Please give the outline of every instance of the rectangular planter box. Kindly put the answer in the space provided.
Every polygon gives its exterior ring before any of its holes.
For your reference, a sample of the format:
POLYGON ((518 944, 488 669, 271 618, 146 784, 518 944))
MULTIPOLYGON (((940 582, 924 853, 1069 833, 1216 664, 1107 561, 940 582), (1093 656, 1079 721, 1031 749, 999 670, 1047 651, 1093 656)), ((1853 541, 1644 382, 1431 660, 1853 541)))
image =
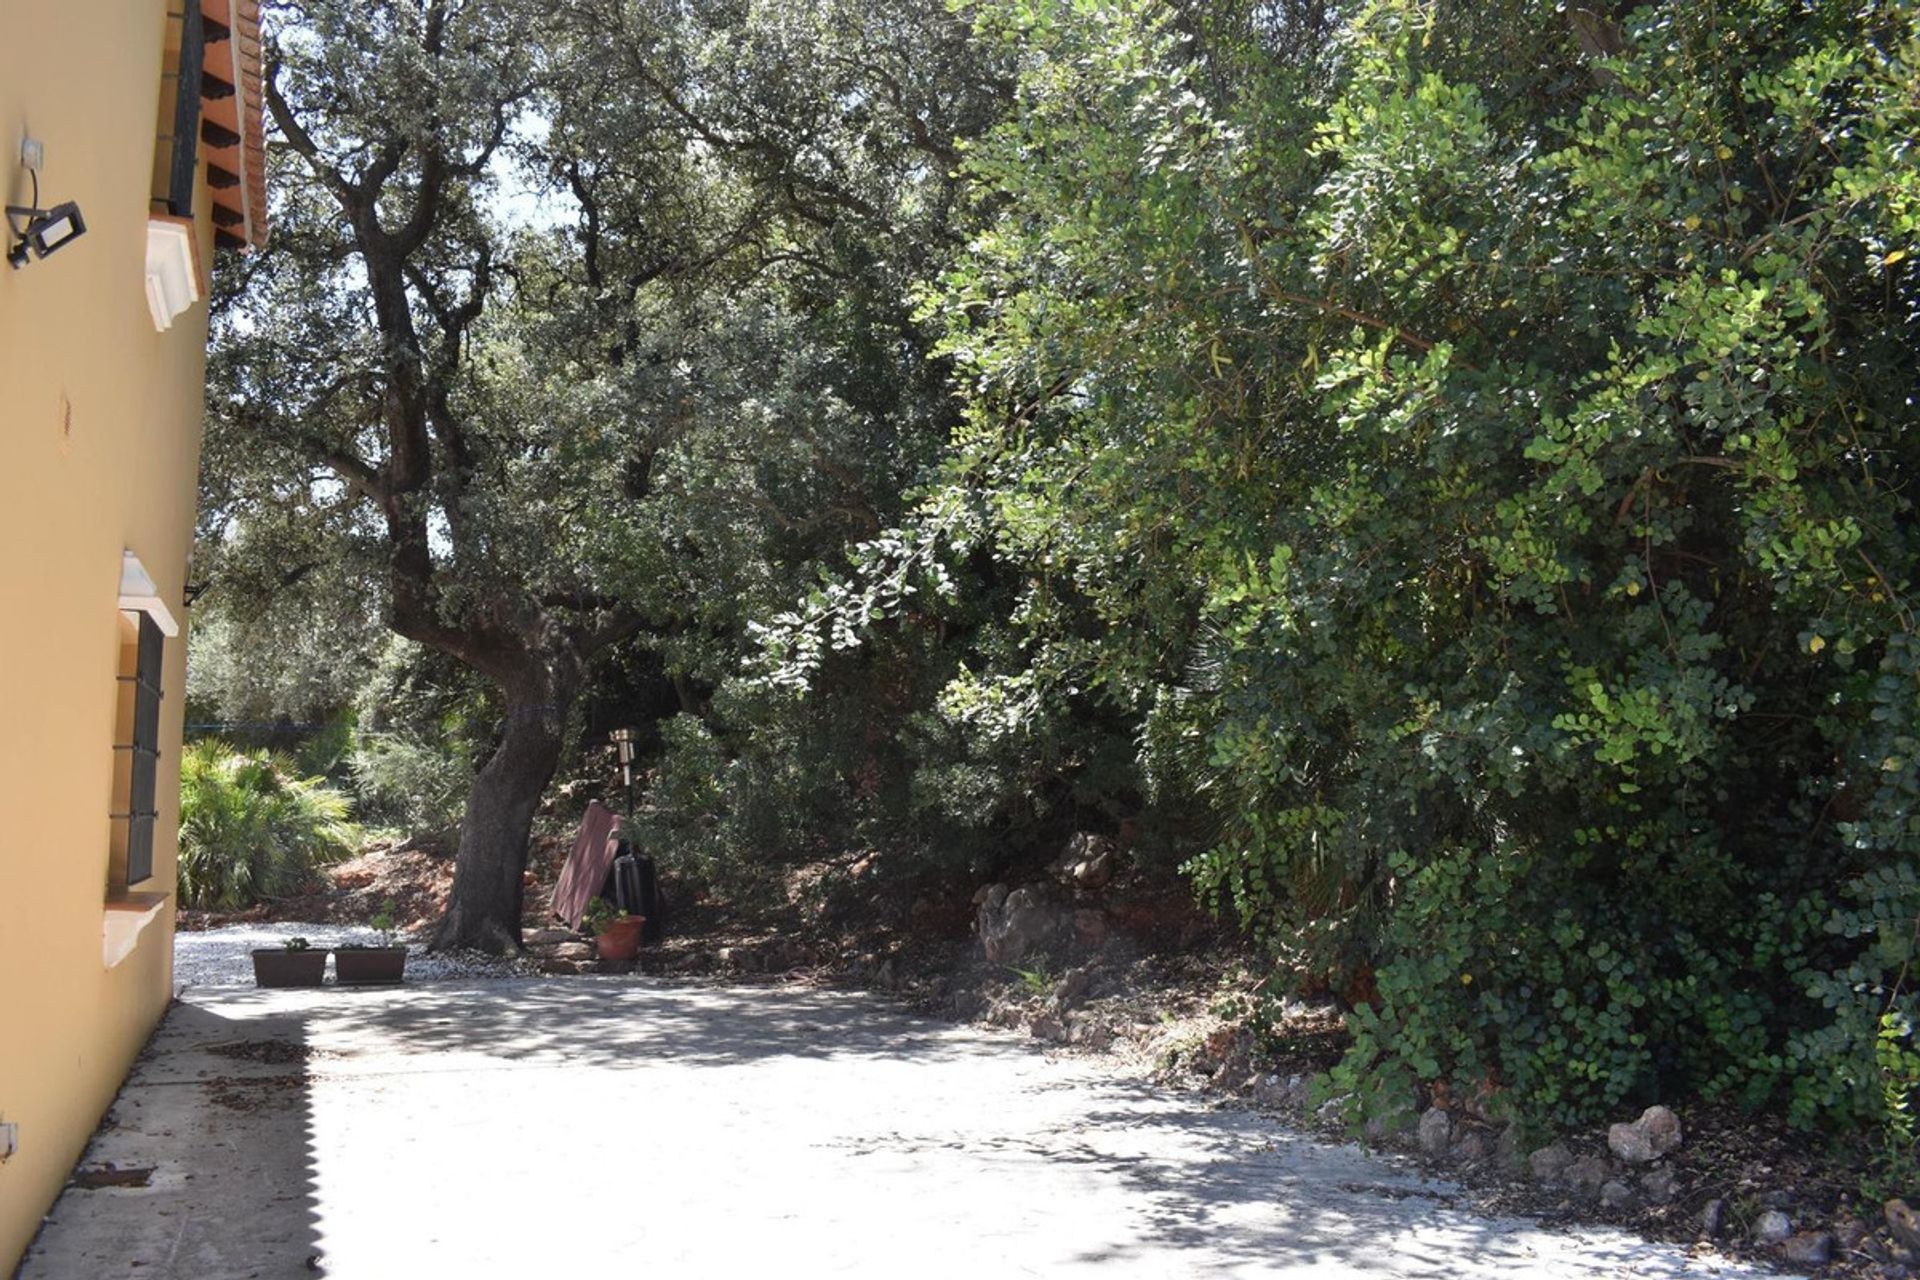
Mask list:
POLYGON ((336 979, 341 985, 402 983, 407 952, 405 947, 385 948, 341 948, 334 951, 336 979))
POLYGON ((323 984, 327 955, 327 950, 314 948, 292 952, 283 948, 256 949, 251 952, 257 985, 263 987, 317 987, 323 984))

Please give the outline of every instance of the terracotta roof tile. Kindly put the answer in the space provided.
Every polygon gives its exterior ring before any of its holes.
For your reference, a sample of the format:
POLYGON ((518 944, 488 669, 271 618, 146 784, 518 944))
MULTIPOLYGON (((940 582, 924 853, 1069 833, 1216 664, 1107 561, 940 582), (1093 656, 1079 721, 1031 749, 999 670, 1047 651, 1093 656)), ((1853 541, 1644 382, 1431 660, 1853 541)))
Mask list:
POLYGON ((203 104, 204 116, 238 138, 226 147, 208 147, 209 159, 241 177, 236 188, 217 193, 214 201, 240 217, 234 229, 241 232, 238 238, 255 247, 264 245, 268 231, 265 164, 260 7, 258 0, 200 0, 204 16, 228 28, 230 35, 218 55, 223 63, 221 78, 234 84, 238 90, 228 98, 209 100, 203 104))

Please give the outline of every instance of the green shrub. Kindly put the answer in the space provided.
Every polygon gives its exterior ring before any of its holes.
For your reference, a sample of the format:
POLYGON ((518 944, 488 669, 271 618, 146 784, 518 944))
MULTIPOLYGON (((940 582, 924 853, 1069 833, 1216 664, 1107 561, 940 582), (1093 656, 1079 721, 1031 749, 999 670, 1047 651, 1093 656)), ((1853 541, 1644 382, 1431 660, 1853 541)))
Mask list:
POLYGON ((1495 1085, 1538 1120, 1584 1123, 1662 1095, 1701 1093, 1835 1127, 1905 1123, 1911 945, 1920 899, 1899 869, 1920 859, 1920 539, 1915 536, 1920 207, 1912 6, 1759 0, 1732 12, 1669 1, 1589 27, 1564 5, 1383 0, 1339 8, 1324 32, 1292 6, 1002 3, 977 7, 1020 55, 1019 109, 966 159, 992 223, 927 300, 969 390, 968 421, 911 526, 865 543, 849 572, 767 630, 769 679, 802 682, 902 610, 966 608, 957 568, 987 555, 1020 593, 1002 644, 975 643, 947 700, 1009 740, 1092 698, 1137 720, 1141 776, 1214 806, 1211 846, 1187 863, 1201 894, 1250 925, 1310 977, 1340 967, 1359 977, 1348 1082, 1384 1110, 1439 1077, 1495 1085))
POLYGON ((638 814, 631 815, 628 828, 638 852, 654 857, 658 866, 731 898, 751 889, 753 865, 749 856, 731 856, 728 842, 719 831, 733 816, 725 791, 728 760, 709 729, 695 716, 680 714, 662 723, 662 756, 648 787, 646 801, 638 814))
POLYGON ((404 732, 359 734, 348 756, 358 811, 366 821, 414 832, 445 830, 458 825, 473 776, 462 747, 433 744, 404 732))
POLYGON ((489 727, 498 723, 498 708, 484 681, 442 654, 396 637, 389 641, 372 674, 360 690, 353 709, 355 733, 347 758, 357 810, 363 821, 412 833, 444 831, 460 823, 477 759, 486 751, 489 727))
POLYGON ((214 738, 189 744, 182 756, 179 897, 184 906, 231 910, 296 892, 311 882, 317 867, 351 856, 358 847, 360 831, 349 819, 349 799, 319 778, 299 778, 284 757, 264 752, 242 752, 214 738))
MULTIPOLYGON (((802 699, 743 679, 723 681, 706 718, 683 714, 661 722, 661 747, 635 818, 635 841, 667 868, 738 904, 783 902, 816 917, 856 909, 905 910, 916 896, 967 895, 985 879, 1051 859, 1074 830, 1112 831, 1139 807, 1141 783, 1125 721, 1078 708, 1051 709, 1006 729, 981 701, 936 697, 954 666, 938 639, 904 626, 862 651, 830 665, 817 696, 802 699), (804 898, 789 900, 790 872, 804 864, 826 872, 807 878, 804 898), (833 865, 859 872, 840 877, 833 865)), ((1162 850, 1164 832, 1145 822, 1131 851, 1162 850)))

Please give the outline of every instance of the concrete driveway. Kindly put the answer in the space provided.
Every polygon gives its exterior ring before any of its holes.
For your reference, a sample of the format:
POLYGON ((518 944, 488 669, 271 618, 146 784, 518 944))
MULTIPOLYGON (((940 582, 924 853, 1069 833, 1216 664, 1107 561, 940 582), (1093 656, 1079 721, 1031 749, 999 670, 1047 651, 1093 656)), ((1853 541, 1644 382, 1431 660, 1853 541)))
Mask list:
POLYGON ((905 1017, 862 995, 761 988, 712 988, 613 978, 412 984, 391 990, 192 991, 170 1013, 87 1155, 86 1168, 151 1169, 145 1185, 66 1191, 23 1267, 25 1280, 294 1278, 511 1277, 554 1274, 680 1277, 1365 1276, 1416 1278, 1760 1275, 1603 1230, 1561 1233, 1457 1210, 1451 1189, 1357 1150, 1301 1138, 1254 1114, 1216 1110, 1117 1076, 1097 1062, 1050 1058, 1021 1040, 905 1017))

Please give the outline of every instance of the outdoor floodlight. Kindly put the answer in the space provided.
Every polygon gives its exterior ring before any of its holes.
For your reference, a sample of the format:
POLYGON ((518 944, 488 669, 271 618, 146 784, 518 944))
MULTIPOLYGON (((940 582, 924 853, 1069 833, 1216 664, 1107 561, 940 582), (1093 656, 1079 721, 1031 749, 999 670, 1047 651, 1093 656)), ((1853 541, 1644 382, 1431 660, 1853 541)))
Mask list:
POLYGON ((77 203, 69 201, 44 210, 35 207, 7 206, 5 210, 16 241, 8 250, 7 261, 16 270, 27 264, 30 255, 35 258, 44 258, 83 235, 86 227, 77 203), (19 224, 18 219, 25 219, 24 228, 19 224))
POLYGON ((44 258, 85 233, 86 225, 76 202, 69 201, 44 210, 41 206, 39 175, 45 159, 44 143, 28 137, 21 142, 19 162, 28 171, 32 186, 31 202, 26 206, 5 205, 10 242, 6 255, 10 268, 17 270, 27 264, 30 257, 44 258))

